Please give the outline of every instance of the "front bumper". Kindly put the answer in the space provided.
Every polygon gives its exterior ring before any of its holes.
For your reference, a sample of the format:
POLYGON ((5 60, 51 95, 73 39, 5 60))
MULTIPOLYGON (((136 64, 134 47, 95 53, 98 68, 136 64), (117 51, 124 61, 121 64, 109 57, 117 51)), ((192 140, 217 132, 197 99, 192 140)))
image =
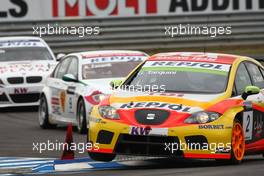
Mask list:
POLYGON ((182 157, 187 158, 208 158, 229 159, 230 157, 231 146, 232 122, 227 118, 220 117, 219 119, 213 122, 201 125, 196 124, 179 126, 171 128, 159 128, 144 126, 133 127, 128 124, 126 124, 112 120, 108 120, 100 117, 98 113, 97 108, 93 108, 90 120, 88 141, 96 144, 97 148, 92 149, 90 152, 122 154, 129 155, 152 156, 182 157), (149 130, 151 132, 145 132, 149 130))
POLYGON ((4 86, 0 87, 0 108, 5 107, 28 106, 34 106, 39 105, 39 101, 40 93, 42 90, 44 85, 42 84, 21 84, 19 85, 12 85, 4 86))

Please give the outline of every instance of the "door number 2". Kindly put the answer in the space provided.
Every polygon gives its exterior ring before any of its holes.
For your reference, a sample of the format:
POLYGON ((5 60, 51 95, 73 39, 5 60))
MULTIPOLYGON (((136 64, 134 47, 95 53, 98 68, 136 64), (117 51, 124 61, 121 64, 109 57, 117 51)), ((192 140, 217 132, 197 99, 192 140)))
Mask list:
POLYGON ((245 140, 250 140, 252 139, 253 125, 253 111, 246 111, 248 112, 244 112, 243 115, 243 127, 245 136, 245 140))

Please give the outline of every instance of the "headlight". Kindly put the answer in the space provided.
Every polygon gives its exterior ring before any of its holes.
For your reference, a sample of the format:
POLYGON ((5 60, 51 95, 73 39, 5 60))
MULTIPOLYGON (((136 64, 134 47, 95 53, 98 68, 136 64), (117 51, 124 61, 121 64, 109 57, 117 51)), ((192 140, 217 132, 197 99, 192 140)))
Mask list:
POLYGON ((97 102, 100 102, 105 99, 106 95, 104 94, 96 94, 98 95, 94 95, 93 97, 96 101, 97 99, 97 102))
POLYGON ((193 124, 201 124, 211 122, 217 120, 221 115, 218 113, 214 112, 210 112, 200 111, 202 112, 197 112, 193 114, 188 118, 184 121, 184 123, 193 124))
POLYGON ((99 91, 95 91, 90 95, 85 97, 88 102, 94 105, 97 105, 107 96, 99 91))
POLYGON ((111 106, 99 106, 98 109, 100 115, 104 118, 112 119, 116 120, 120 119, 120 118, 117 112, 116 108, 115 108, 111 106))

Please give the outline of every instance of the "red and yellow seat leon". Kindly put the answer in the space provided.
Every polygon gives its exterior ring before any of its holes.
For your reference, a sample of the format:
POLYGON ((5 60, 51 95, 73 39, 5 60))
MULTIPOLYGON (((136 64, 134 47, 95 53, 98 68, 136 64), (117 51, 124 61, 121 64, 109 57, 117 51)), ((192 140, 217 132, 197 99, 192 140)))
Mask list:
POLYGON ((124 81, 113 81, 113 87, 118 87, 115 91, 92 110, 89 126, 88 140, 97 146, 88 152, 92 159, 104 161, 112 161, 117 154, 128 155, 159 156, 193 158, 220 159, 227 160, 233 163, 240 163, 245 154, 264 154, 264 67, 254 59, 242 56, 211 53, 174 52, 157 54, 150 57, 136 68, 124 81))

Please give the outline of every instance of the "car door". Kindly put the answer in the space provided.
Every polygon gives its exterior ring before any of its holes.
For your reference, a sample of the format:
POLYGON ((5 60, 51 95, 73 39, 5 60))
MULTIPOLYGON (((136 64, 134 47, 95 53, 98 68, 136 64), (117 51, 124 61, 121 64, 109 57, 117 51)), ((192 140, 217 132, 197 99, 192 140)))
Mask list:
POLYGON ((66 107, 65 109, 66 99, 66 91, 67 87, 68 87, 66 82, 62 80, 63 76, 65 75, 67 71, 71 60, 69 59, 71 58, 64 58, 57 66, 54 72, 53 76, 52 76, 47 84, 49 85, 51 92, 51 102, 50 102, 52 105, 52 114, 56 116, 61 116, 65 117, 66 114, 65 113, 66 107))
POLYGON ((247 100, 253 102, 253 118, 251 124, 250 122, 250 127, 249 129, 251 133, 249 134, 252 135, 251 140, 251 142, 255 142, 264 138, 264 93, 263 95, 264 87, 264 78, 261 72, 261 68, 255 64, 251 62, 246 62, 245 64, 249 73, 251 80, 251 81, 253 85, 258 87, 261 89, 260 93, 255 95, 249 96, 247 100))
MULTIPOLYGON (((248 96, 248 97, 245 101, 246 106, 252 107, 253 108, 246 109, 243 113, 243 127, 245 136, 246 144, 251 144, 263 138, 264 134, 263 133, 263 111, 260 111, 259 106, 264 100, 263 93, 258 93, 260 94, 252 95, 248 96), (258 130, 257 126, 261 126, 261 130, 258 130)), ((236 76, 235 81, 235 87, 236 95, 241 96, 245 89, 245 87, 252 85, 260 87, 264 86, 263 83, 263 77, 258 67, 253 63, 248 62, 244 62, 239 65, 236 76)))
MULTIPOLYGON (((73 82, 66 82, 67 87, 66 90, 66 104, 65 117, 72 119, 69 121, 74 121, 76 117, 75 114, 75 110, 77 106, 76 104, 78 97, 77 93, 76 95, 76 90, 79 85, 80 87, 80 83, 72 81, 73 82)), ((71 56, 69 59, 71 60, 67 71, 66 74, 69 74, 73 76, 78 80, 78 66, 79 68, 78 58, 74 56, 71 56)))
MULTIPOLYGON (((235 91, 235 96, 240 97, 243 93, 245 89, 245 87, 252 85, 251 79, 247 69, 243 61, 238 67, 235 79, 235 87, 234 85, 235 91)), ((252 128, 253 116, 253 112, 250 108, 250 110, 245 110, 247 111, 243 112, 243 126, 245 137, 246 142, 247 142, 251 141, 252 137, 252 128)), ((248 98, 250 98, 249 96, 248 98)), ((250 104, 251 106, 251 103, 250 104)))

